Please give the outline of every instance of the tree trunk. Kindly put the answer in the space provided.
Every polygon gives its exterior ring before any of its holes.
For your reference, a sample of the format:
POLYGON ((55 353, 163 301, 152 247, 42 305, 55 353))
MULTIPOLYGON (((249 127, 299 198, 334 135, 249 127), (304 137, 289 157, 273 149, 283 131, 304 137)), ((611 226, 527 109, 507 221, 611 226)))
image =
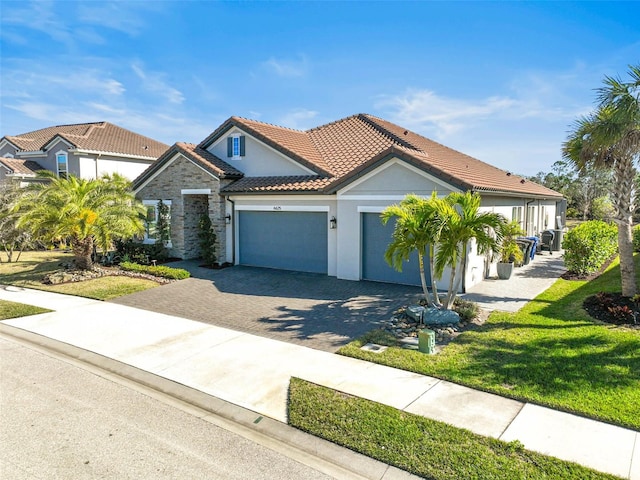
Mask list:
POLYGON ((418 253, 419 267, 421 283, 425 299, 428 305, 432 304, 426 283, 425 275, 424 262, 424 257, 422 252, 418 248, 418 253))
POLYGON ((429 258, 430 274, 432 286, 432 290, 434 299, 434 304, 438 307, 442 306, 441 305, 438 292, 436 279, 434 278, 435 266, 435 248, 433 244, 430 244, 428 248, 429 248, 429 258))
POLYGON ((71 239, 72 248, 75 258, 76 267, 81 270, 90 270, 92 267, 92 260, 91 258, 93 250, 93 236, 88 236, 81 239, 74 237, 71 239))
POLYGON ((614 205, 616 212, 615 220, 618 228, 618 244, 620 259, 620 263, 622 295, 626 297, 632 297, 636 294, 635 273, 635 266, 633 254, 632 229, 632 223, 633 205, 632 201, 634 188, 635 171, 632 160, 617 160, 615 167, 615 175, 616 179, 612 193, 614 205))

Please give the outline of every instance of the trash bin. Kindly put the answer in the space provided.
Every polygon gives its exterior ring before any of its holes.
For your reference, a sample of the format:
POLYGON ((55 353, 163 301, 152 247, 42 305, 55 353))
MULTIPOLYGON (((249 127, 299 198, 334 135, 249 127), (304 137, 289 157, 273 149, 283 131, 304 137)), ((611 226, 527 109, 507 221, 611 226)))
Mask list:
POLYGON ((563 238, 563 230, 561 229, 553 229, 554 235, 551 250, 554 251, 560 251, 561 249, 563 238))
POLYGON ((431 354, 435 352, 435 331, 428 329, 421 329, 418 334, 418 350, 423 353, 427 353, 431 354))

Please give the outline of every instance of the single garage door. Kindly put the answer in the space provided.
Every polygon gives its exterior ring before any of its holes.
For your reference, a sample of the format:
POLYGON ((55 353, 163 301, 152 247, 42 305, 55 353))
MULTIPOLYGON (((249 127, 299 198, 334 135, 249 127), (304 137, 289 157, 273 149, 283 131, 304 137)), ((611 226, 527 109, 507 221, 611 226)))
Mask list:
POLYGON ((327 212, 285 212, 239 211, 239 263, 245 265, 318 273, 327 273, 328 264, 327 225, 327 212))
MULTIPOLYGON (((397 271, 388 265, 384 258, 384 254, 392 238, 395 222, 389 221, 386 225, 382 225, 379 213, 362 213, 361 223, 362 269, 362 278, 366 280, 409 285, 421 285, 417 252, 412 253, 408 262, 404 262, 402 272, 397 271)), ((430 286, 430 279, 427 273, 426 282, 430 286)), ((425 262, 429 261, 425 257, 425 262)))

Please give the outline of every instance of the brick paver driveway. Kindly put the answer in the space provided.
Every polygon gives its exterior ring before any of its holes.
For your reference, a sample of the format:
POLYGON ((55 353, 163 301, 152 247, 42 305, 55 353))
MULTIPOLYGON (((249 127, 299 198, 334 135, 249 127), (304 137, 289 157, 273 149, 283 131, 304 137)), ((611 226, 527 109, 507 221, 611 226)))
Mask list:
POLYGON ((420 292, 420 288, 372 282, 353 282, 320 275, 239 266, 218 270, 200 268, 195 260, 169 264, 173 266, 185 268, 192 273, 192 278, 118 298, 112 302, 190 319, 228 328, 333 352, 353 339, 376 327, 398 307, 416 301, 420 292))

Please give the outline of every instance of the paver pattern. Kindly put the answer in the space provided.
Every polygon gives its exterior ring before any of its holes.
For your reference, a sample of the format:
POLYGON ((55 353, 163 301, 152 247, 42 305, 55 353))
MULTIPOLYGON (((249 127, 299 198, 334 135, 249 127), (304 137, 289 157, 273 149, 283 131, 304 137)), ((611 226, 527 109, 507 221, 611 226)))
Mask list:
POLYGON ((184 268, 191 272, 191 278, 163 286, 121 297, 112 302, 181 317, 261 336, 294 343, 325 351, 333 352, 357 337, 377 327, 399 307, 416 301, 422 291, 417 287, 362 281, 358 282, 338 279, 324 275, 239 266, 216 270, 199 267, 197 261, 181 261, 169 264, 178 268, 184 268))

